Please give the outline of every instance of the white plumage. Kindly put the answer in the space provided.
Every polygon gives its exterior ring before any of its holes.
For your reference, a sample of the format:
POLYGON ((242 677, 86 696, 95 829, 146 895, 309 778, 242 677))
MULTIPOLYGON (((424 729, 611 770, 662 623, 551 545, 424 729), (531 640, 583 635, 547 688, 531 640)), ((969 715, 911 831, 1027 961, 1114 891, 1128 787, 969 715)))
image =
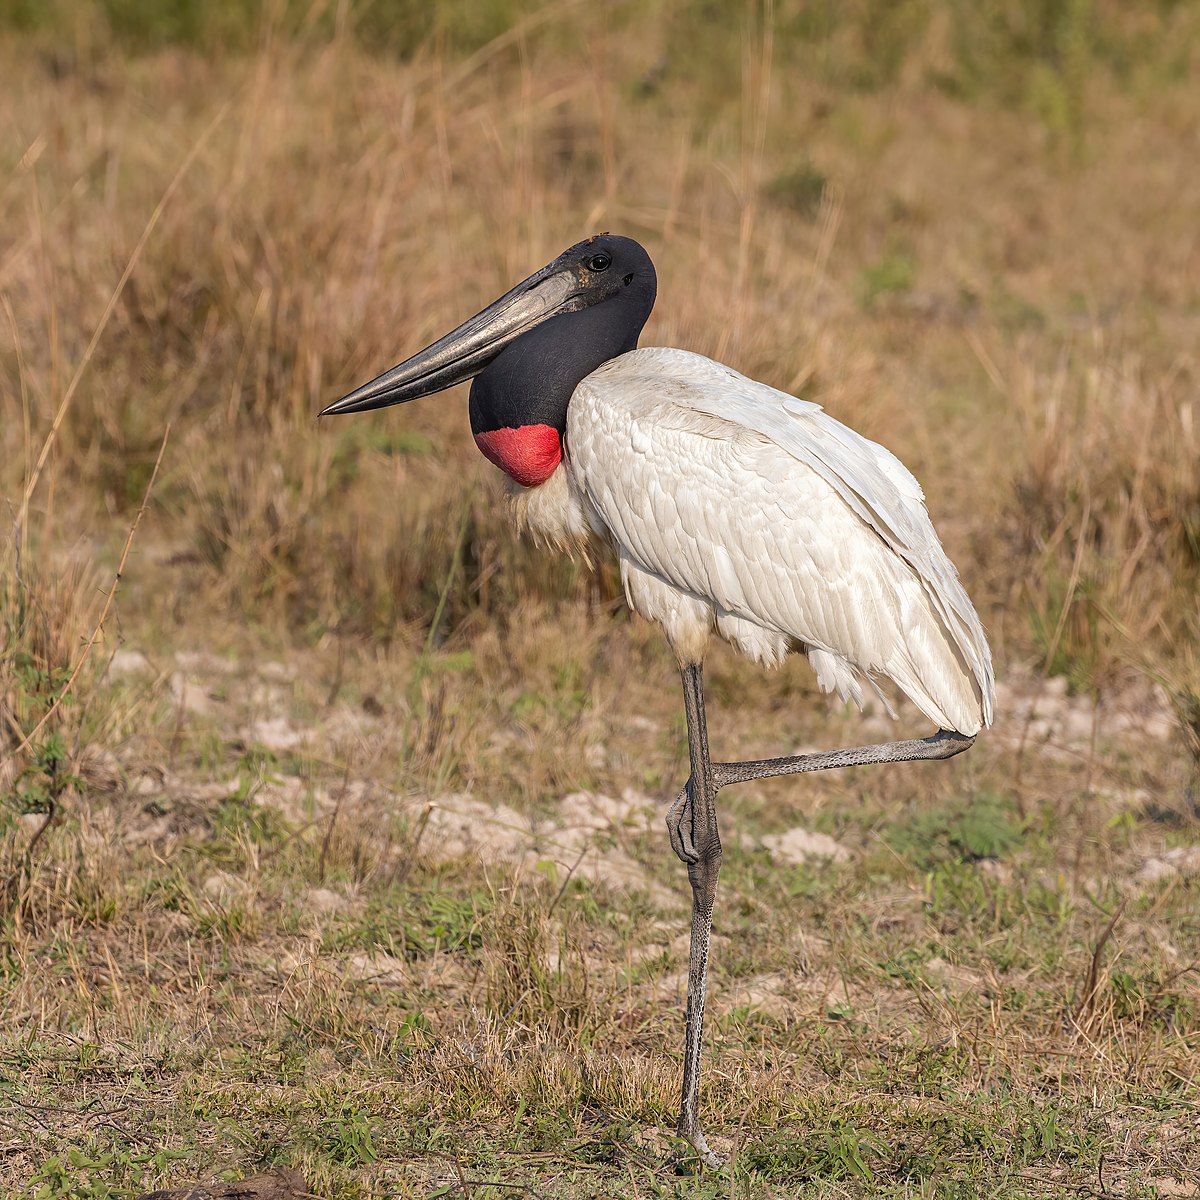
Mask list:
POLYGON ((805 651, 822 689, 863 704, 862 682, 888 677, 939 727, 973 736, 992 722, 993 677, 989 650, 981 624, 929 520, 918 481, 890 452, 829 417, 819 406, 777 391, 700 355, 669 348, 644 348, 619 356, 583 379, 570 399, 563 465, 546 484, 521 494, 520 518, 539 537, 558 543, 577 542, 588 527, 614 542, 628 602, 641 615, 661 625, 681 661, 700 662, 713 629, 746 655, 770 666, 795 647, 805 651))

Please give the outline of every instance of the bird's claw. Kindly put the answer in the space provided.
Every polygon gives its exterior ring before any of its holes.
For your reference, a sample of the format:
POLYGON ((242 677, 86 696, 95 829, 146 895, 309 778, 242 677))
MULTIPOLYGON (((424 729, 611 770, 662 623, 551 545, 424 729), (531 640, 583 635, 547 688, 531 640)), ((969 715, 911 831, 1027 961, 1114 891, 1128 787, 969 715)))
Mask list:
POLYGON ((691 790, 691 779, 687 783, 672 803, 666 815, 666 823, 672 848, 678 857, 686 864, 690 865, 699 861, 700 856, 695 847, 692 835, 691 790))
POLYGON ((693 1153, 688 1153, 681 1149, 672 1152, 668 1159, 668 1165, 673 1167, 677 1173, 693 1173, 697 1159, 705 1169, 720 1169, 725 1166, 724 1160, 714 1153, 708 1145, 702 1132, 697 1128, 693 1134, 680 1133, 677 1135, 685 1140, 693 1153))

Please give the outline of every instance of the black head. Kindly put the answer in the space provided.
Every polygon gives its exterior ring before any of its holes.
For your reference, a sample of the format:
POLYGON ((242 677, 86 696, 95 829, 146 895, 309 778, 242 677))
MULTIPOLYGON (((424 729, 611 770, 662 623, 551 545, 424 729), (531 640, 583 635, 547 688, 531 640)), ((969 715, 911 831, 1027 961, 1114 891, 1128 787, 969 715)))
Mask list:
MULTIPOLYGON (((551 369, 565 357, 582 366, 592 363, 575 378, 575 383, 606 360, 633 348, 656 300, 656 274, 648 253, 634 239, 602 233, 577 244, 453 331, 415 355, 324 409, 321 415, 359 412, 419 399, 486 372, 511 347, 541 332, 525 349, 536 351, 544 369, 551 369)), ((528 354, 521 354, 523 383, 537 377, 537 367, 528 354)))

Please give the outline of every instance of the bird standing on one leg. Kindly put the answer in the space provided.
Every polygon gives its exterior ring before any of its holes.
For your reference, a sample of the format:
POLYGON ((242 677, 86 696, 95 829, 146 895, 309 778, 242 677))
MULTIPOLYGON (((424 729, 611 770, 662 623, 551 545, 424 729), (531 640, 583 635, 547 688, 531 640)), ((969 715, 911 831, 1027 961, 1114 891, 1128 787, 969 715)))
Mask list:
POLYGON ((360 412, 424 397, 471 378, 470 419, 477 446, 513 480, 515 519, 542 543, 569 551, 598 536, 616 550, 629 607, 662 627, 680 664, 689 741, 691 776, 666 815, 672 849, 687 866, 693 899, 680 1130, 706 1164, 717 1165, 698 1118, 701 1043, 711 922, 722 856, 715 793, 728 783, 847 766, 950 757, 968 748, 992 719, 993 679, 990 654, 980 622, 928 518, 919 484, 897 458, 808 403, 758 383, 702 356, 666 348, 636 349, 656 296, 656 272, 645 250, 632 239, 605 234, 582 241, 439 341, 323 410, 323 414, 360 412), (753 660, 775 666, 792 649, 806 654, 822 689, 863 704, 863 681, 877 691, 875 676, 890 678, 939 729, 928 738, 750 762, 712 763, 706 726, 701 664, 713 630, 753 660))

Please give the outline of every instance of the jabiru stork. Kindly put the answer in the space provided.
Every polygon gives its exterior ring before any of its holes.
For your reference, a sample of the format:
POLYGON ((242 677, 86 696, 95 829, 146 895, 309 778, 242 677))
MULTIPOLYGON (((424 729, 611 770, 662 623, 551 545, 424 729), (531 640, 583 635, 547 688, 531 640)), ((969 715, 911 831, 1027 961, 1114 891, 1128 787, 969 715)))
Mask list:
POLYGON ((702 1027, 712 914, 722 855, 715 796, 727 784, 773 776, 859 765, 951 757, 968 748, 992 719, 994 682, 989 649, 981 623, 928 518, 920 485, 896 457, 807 402, 752 380, 717 362, 679 349, 637 347, 656 298, 656 272, 646 249, 630 238, 602 233, 577 244, 450 333, 323 410, 322 415, 355 413, 422 398, 470 379, 470 426, 480 451, 509 477, 515 523, 547 547, 570 552, 597 538, 615 550, 628 605, 662 627, 682 672, 691 776, 666 813, 670 845, 686 866, 693 896, 681 1110, 677 1129, 707 1165, 719 1164, 702 1133, 698 1112, 702 1027), (792 649, 806 655, 821 689, 863 704, 863 685, 889 678, 938 729, 930 737, 748 762, 712 762, 706 729, 702 664, 713 631, 754 661, 774 666, 792 649))

